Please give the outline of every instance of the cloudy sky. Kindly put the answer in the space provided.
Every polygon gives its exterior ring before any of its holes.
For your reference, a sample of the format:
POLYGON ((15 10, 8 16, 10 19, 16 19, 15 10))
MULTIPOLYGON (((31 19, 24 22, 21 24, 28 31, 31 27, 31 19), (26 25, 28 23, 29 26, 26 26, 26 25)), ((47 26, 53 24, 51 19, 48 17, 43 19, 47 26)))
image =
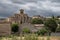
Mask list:
POLYGON ((47 16, 56 15, 54 16, 60 15, 60 0, 0 0, 0 17, 8 17, 14 14, 14 13, 18 13, 21 8, 25 10, 25 14, 26 13, 30 16, 36 15, 47 16))

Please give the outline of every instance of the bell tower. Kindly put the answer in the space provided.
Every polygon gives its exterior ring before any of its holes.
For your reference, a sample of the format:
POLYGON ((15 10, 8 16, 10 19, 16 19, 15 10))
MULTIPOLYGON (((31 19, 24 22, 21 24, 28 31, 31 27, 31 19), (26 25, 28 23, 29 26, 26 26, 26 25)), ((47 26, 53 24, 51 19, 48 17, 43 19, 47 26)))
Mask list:
POLYGON ((20 9, 20 14, 24 14, 24 10, 22 9, 20 9))

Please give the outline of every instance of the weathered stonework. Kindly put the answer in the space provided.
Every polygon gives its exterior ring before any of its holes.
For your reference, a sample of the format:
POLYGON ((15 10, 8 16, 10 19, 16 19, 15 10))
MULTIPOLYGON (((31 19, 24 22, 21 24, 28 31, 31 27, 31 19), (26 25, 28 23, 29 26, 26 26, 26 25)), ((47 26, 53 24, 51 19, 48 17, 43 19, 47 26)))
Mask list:
POLYGON ((0 22, 0 36, 7 36, 11 34, 11 27, 9 22, 0 22))
POLYGON ((30 17, 26 14, 25 14, 23 9, 21 9, 19 14, 15 14, 14 16, 10 17, 9 16, 9 20, 12 24, 15 23, 20 24, 24 23, 28 23, 30 21, 30 17))

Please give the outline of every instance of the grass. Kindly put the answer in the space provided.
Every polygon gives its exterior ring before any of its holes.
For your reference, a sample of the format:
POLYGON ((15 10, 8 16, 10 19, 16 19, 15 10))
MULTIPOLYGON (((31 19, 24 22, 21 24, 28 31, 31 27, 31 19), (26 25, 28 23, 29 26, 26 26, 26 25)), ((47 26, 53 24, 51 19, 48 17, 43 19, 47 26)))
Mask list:
POLYGON ((34 34, 24 34, 24 36, 22 36, 22 34, 19 36, 11 35, 7 37, 0 37, 0 40, 60 40, 60 37, 58 36, 38 36, 34 34))

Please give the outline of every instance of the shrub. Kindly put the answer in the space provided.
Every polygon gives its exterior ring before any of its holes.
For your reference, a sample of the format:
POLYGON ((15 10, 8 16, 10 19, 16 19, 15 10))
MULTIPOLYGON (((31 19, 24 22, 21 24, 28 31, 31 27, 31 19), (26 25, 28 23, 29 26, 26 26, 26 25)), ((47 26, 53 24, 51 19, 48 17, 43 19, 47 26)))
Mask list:
POLYGON ((12 26, 11 29, 12 27, 11 31, 15 33, 18 32, 19 28, 18 30, 19 27, 18 24, 15 23, 15 24, 10 25, 12 26))
POLYGON ((41 29, 37 31, 38 36, 39 35, 43 35, 42 36, 48 33, 49 32, 45 29, 41 29))
POLYGON ((50 40, 50 37, 47 37, 47 40, 50 40))
POLYGON ((24 40, 38 40, 38 39, 37 35, 31 34, 23 36, 25 37, 24 40))
POLYGON ((31 23, 34 24, 43 24, 43 21, 42 20, 38 18, 33 18, 35 19, 32 19, 31 23))
POLYGON ((23 28, 23 33, 30 33, 30 30, 27 28, 23 28))

